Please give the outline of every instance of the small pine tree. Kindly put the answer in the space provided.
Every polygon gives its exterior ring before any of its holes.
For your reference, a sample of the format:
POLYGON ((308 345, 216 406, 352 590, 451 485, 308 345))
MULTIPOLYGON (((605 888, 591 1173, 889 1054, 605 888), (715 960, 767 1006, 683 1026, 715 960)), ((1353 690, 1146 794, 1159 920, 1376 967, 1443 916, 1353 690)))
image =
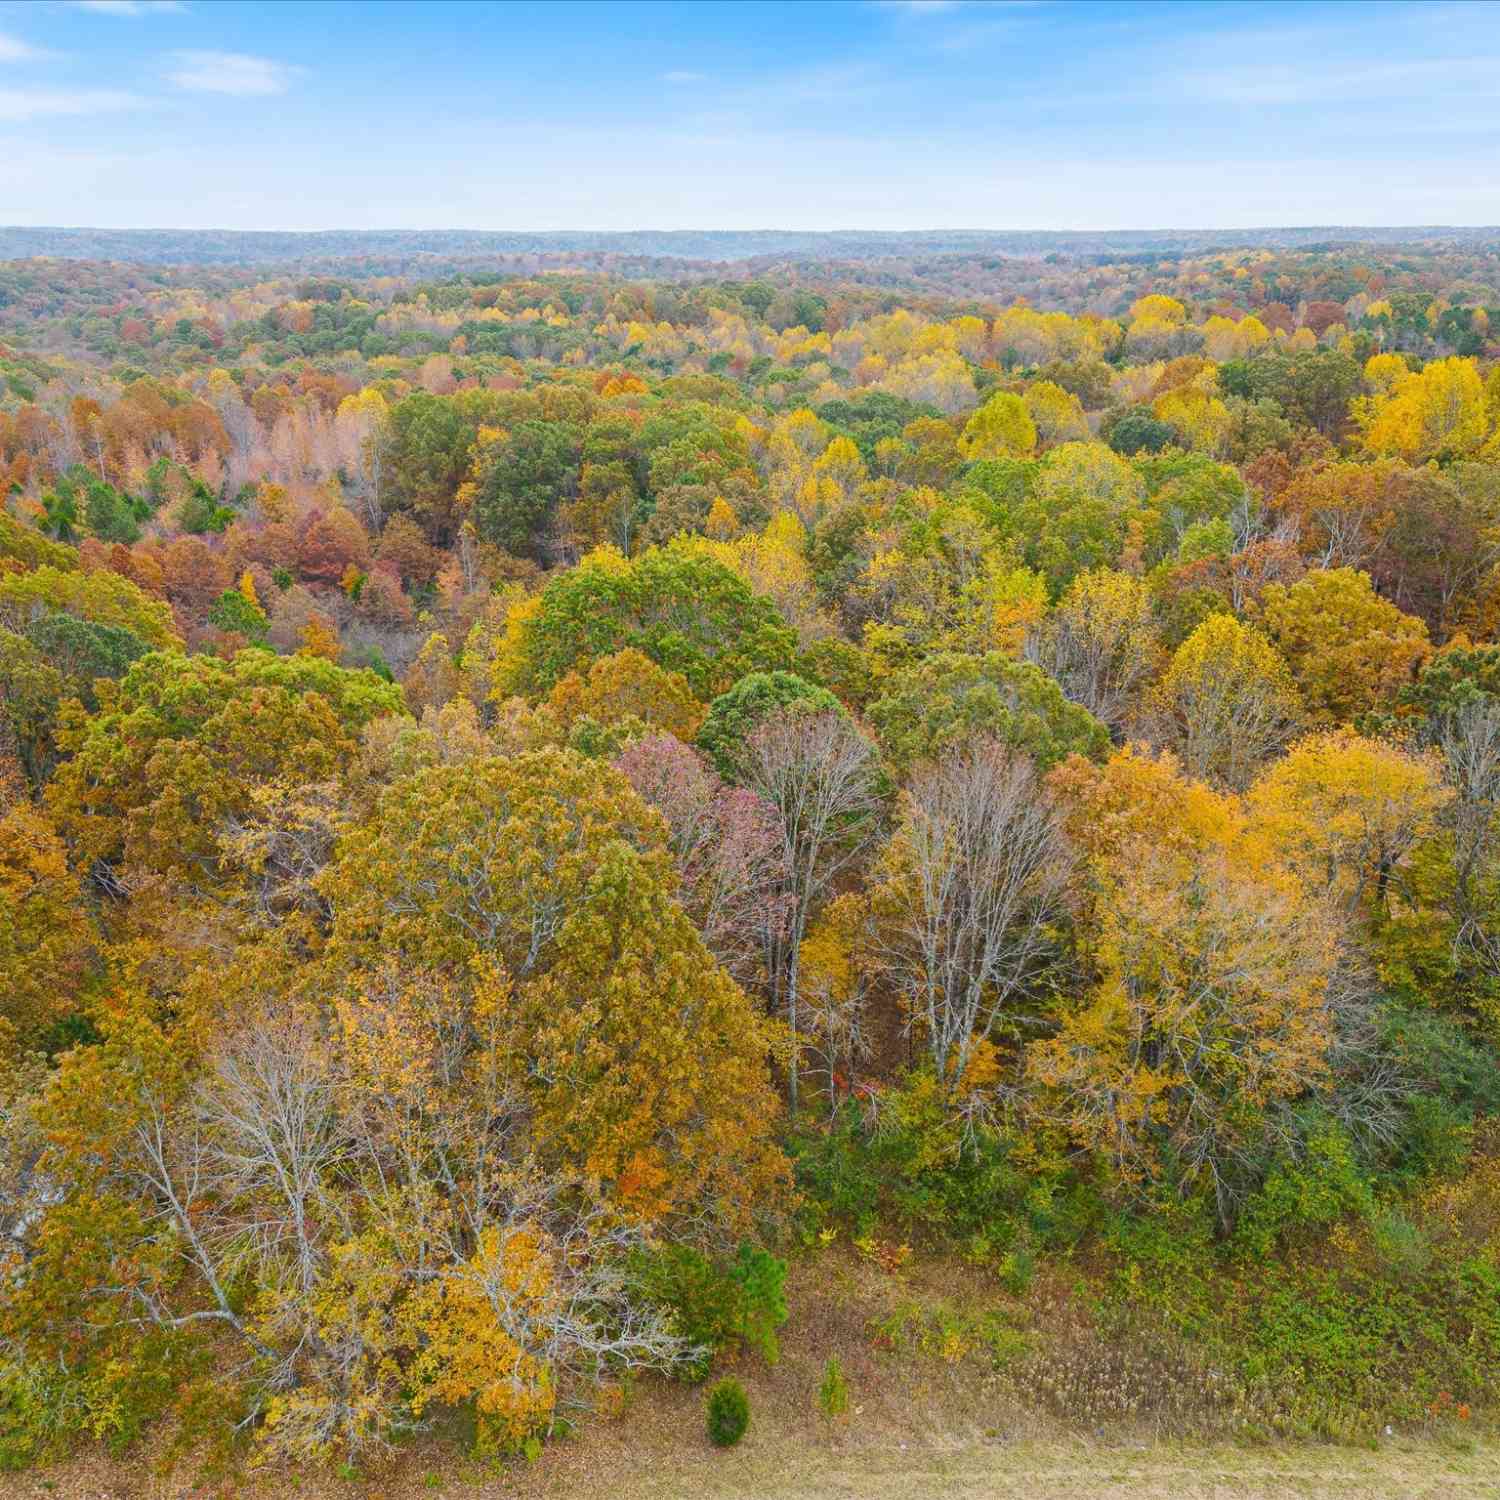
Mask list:
POLYGON ((748 1397, 743 1387, 737 1380, 726 1378, 713 1386, 708 1393, 706 1405, 707 1432, 711 1442, 717 1447, 726 1448, 734 1446, 740 1441, 748 1427, 750 1415, 748 1397))
POLYGON ((834 1355, 829 1357, 817 1395, 819 1408, 825 1420, 831 1423, 840 1419, 847 1413, 849 1402, 848 1386, 838 1358, 834 1355))

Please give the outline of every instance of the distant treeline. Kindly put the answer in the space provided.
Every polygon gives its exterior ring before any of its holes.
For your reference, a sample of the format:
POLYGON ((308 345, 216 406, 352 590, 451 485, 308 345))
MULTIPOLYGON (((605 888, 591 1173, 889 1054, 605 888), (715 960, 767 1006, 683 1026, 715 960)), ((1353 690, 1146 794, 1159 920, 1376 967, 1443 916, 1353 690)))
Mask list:
POLYGON ((765 256, 868 259, 930 254, 1067 255, 1151 255, 1236 247, 1322 249, 1351 244, 1409 244, 1443 242, 1500 247, 1500 228, 1439 226, 1401 227, 1309 226, 1217 231, 1172 229, 1086 232, 949 230, 832 232, 752 231, 515 232, 450 230, 332 231, 310 233, 0 226, 0 260, 41 256, 86 260, 121 260, 167 264, 285 264, 374 257, 396 271, 430 258, 441 260, 512 253, 575 253, 592 255, 655 256, 724 262, 765 256))

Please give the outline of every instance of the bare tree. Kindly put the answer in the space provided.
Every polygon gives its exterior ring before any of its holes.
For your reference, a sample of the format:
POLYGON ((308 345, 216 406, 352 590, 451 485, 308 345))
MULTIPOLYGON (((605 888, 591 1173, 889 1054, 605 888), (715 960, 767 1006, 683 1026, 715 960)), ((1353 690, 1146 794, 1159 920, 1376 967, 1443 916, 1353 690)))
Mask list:
POLYGON ((714 956, 742 985, 764 985, 764 935, 785 909, 781 830, 777 812, 751 790, 726 786, 702 755, 668 734, 636 741, 615 762, 643 799, 659 810, 668 821, 670 844, 682 878, 680 898, 714 956))
POLYGON ((672 1331, 666 1311, 642 1296, 630 1267, 642 1234, 580 1182, 536 1166, 520 1094, 489 1065, 473 1071, 482 1036, 443 983, 393 968, 370 975, 363 1001, 335 1022, 308 1009, 266 1014, 231 1038, 191 1089, 142 1092, 123 1185, 141 1194, 190 1277, 188 1295, 148 1279, 105 1291, 129 1302, 128 1320, 169 1328, 214 1321, 238 1334, 247 1357, 252 1410, 278 1452, 300 1458, 383 1447, 400 1429, 418 1425, 426 1405, 475 1395, 481 1412, 529 1426, 555 1420, 559 1405, 583 1405, 607 1370, 666 1369, 702 1353, 672 1331), (237 1283, 256 1289, 248 1305, 233 1293, 237 1283))
MULTIPOLYGON (((769 717, 750 734, 743 762, 746 784, 773 808, 777 817, 782 870, 778 903, 767 909, 763 940, 772 997, 795 1032, 799 1022, 799 952, 814 911, 835 890, 837 879, 857 861, 876 830, 880 808, 878 762, 871 744, 845 716, 832 710, 812 713, 794 706, 769 717)), ((788 1089, 791 1110, 798 1108, 798 1061, 794 1054, 789 1072, 788 1089)))
POLYGON ((1443 815, 1453 837, 1455 947, 1473 955, 1490 974, 1500 973, 1500 938, 1490 920, 1494 902, 1486 900, 1485 878, 1492 868, 1497 821, 1500 817, 1500 701, 1486 693, 1470 699, 1445 719, 1439 742, 1446 781, 1455 794, 1443 815))
POLYGON ((878 960, 906 1002, 909 1025, 922 1033, 939 1076, 952 1083, 963 1076, 979 1039, 989 1037, 1053 947, 1052 929, 1070 873, 1070 856, 1051 807, 1028 758, 988 739, 967 744, 916 771, 904 795, 900 822, 881 863, 881 875, 874 895, 878 960))

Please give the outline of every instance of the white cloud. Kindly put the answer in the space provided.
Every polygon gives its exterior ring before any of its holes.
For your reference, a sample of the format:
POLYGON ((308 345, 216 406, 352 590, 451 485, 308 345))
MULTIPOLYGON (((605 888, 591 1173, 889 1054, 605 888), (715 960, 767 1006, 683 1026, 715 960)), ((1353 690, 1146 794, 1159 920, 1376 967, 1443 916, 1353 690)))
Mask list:
POLYGON ((142 102, 139 97, 126 91, 103 89, 18 89, 0 88, 0 121, 24 121, 47 117, 93 115, 135 107, 142 102))
POLYGON ((915 15, 930 15, 955 10, 958 6, 959 0, 876 0, 880 8, 915 15))
POLYGON ((705 81, 707 75, 701 72, 689 70, 669 70, 660 75, 664 82, 675 84, 687 84, 705 81))
POLYGON ((21 40, 4 34, 0 34, 0 62, 18 62, 42 60, 53 55, 21 40))
POLYGON ((167 74, 170 81, 184 90, 249 97, 278 94, 285 91, 292 75, 298 70, 272 60, 245 54, 202 50, 189 50, 173 53, 174 68, 167 74))
POLYGON ((186 10, 186 5, 180 0, 70 0, 75 8, 103 15, 127 18, 136 18, 151 14, 181 13, 186 10))

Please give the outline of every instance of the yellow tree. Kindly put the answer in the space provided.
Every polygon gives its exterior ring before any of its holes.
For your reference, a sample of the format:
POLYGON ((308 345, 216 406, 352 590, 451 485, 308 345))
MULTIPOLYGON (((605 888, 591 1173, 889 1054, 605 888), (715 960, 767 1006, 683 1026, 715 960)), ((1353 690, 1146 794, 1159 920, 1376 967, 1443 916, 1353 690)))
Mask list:
POLYGON ((1064 1016, 1056 1034, 1030 1045, 1026 1061, 1037 1108, 1105 1162, 1125 1189, 1161 1180, 1209 1196, 1227 1225, 1266 1150, 1292 1143, 1288 1104, 1327 1082, 1329 1054, 1342 995, 1338 925, 1329 908, 1284 865, 1264 859, 1248 843, 1238 802, 1181 775, 1174 760, 1126 748, 1100 768, 1076 758, 1053 771, 1050 781, 1083 862, 1080 912, 1094 979, 1082 1001, 1064 1016))
POLYGON ((1174 387, 1158 396, 1153 403, 1152 410, 1157 419, 1172 427, 1183 444, 1197 452, 1216 454, 1221 450, 1230 426, 1231 419, 1228 409, 1216 395, 1194 383, 1174 387))
POLYGON ((1492 427, 1484 386, 1474 360, 1455 357, 1429 362, 1421 371, 1396 378, 1386 392, 1354 407, 1366 447, 1375 454, 1401 457, 1415 463, 1472 455, 1482 447, 1492 427))
POLYGON ((558 1168, 581 1172, 642 1219, 698 1211, 735 1224, 781 1189, 786 1164, 772 1137, 777 1111, 767 1065, 784 1046, 780 1028, 762 1018, 714 961, 675 899, 676 880, 664 822, 613 768, 550 748, 501 760, 433 767, 391 786, 371 823, 346 837, 321 885, 334 912, 329 954, 335 982, 364 988, 388 964, 405 973, 450 974, 496 1015, 513 1084, 529 1100, 538 1150, 558 1168))
POLYGON ((1090 429, 1078 397, 1045 379, 1028 387, 1023 397, 1026 408, 1035 426, 1038 443, 1044 448, 1071 441, 1088 441, 1090 429))
POLYGON ((381 966, 350 987, 329 986, 326 970, 297 975, 273 955, 236 978, 234 1006, 206 1028, 183 1023, 181 1008, 156 1004, 128 970, 100 1013, 101 1044, 69 1053, 40 1108, 49 1196, 20 1228, 28 1275, 7 1278, 0 1310, 34 1356, 58 1348, 107 1395, 137 1366, 144 1342, 183 1348, 201 1329, 245 1357, 234 1388, 271 1457, 302 1460, 353 1459, 388 1446, 403 1424, 435 1403, 474 1401, 480 1453, 505 1451, 550 1428, 560 1407, 579 1404, 616 1372, 671 1368, 689 1352, 660 1313, 639 1303, 621 1266, 643 1236, 585 1180, 538 1171, 511 1051, 513 1017, 482 975, 462 981, 381 966))
POLYGON ((1141 578, 1105 567, 1078 574, 1044 625, 1033 633, 1027 654, 1059 681, 1070 699, 1081 704, 1110 728, 1118 728, 1127 720, 1143 685, 1156 668, 1160 650, 1149 588, 1141 578))
POLYGON ((1324 891, 1349 912, 1386 912, 1393 889, 1416 845, 1436 832, 1438 815, 1451 799, 1435 756, 1412 754, 1391 743, 1365 738, 1345 728, 1304 737, 1262 774, 1249 791, 1246 804, 1258 841, 1311 888, 1324 891))
POLYGON ((968 460, 1023 456, 1033 453, 1037 442, 1037 428, 1023 398, 1010 392, 997 392, 968 419, 959 438, 959 450, 968 460))
POLYGON ((685 742, 693 741, 708 710, 694 695, 682 674, 668 671, 632 647, 594 661, 583 674, 574 669, 554 686, 543 706, 565 732, 584 716, 607 728, 632 721, 673 734, 685 742))
POLYGON ((839 500, 850 499, 868 476, 865 463, 853 441, 845 436, 840 435, 833 438, 812 466, 812 476, 832 483, 837 488, 839 500))
POLYGON ((980 652, 996 648, 1008 656, 1020 657, 1028 640, 1045 618, 1048 604, 1046 580, 1037 572, 1024 566, 1010 566, 998 557, 989 563, 982 574, 964 589, 964 603, 979 605, 978 629, 960 630, 961 637, 980 652))
POLYGON ((1284 659, 1264 636, 1226 612, 1210 615, 1176 651, 1154 694, 1165 737, 1181 757, 1185 769, 1194 776, 1219 782, 1242 792, 1266 758, 1280 749, 1292 737, 1303 717, 1301 700, 1284 659))
POLYGON ((78 882, 68 867, 65 848, 45 816, 27 803, 19 803, 0 815, 0 1057, 10 1059, 15 1046, 35 1047, 48 1027, 74 1010, 86 972, 92 937, 78 882))
POLYGON ((1339 977, 1338 927, 1290 873, 1249 868, 1230 849, 1215 849, 1188 863, 1146 850, 1114 878, 1092 949, 1099 977, 1082 1005, 1064 1018, 1056 1036, 1031 1045, 1027 1065, 1045 1108, 1081 1144, 1097 1154, 1125 1186, 1175 1179, 1178 1188, 1207 1194, 1227 1227, 1267 1150, 1295 1139, 1286 1105, 1326 1084, 1339 977))
POLYGON ((1425 622, 1405 614, 1375 592, 1368 575, 1350 568, 1314 569, 1291 586, 1268 584, 1262 599, 1263 620, 1268 634, 1287 661, 1311 711, 1325 721, 1347 721, 1388 701, 1404 685, 1411 680, 1432 651, 1425 622))
POLYGON ((434 631, 428 638, 403 679, 403 691, 408 707, 416 714, 428 707, 440 708, 454 697, 458 689, 458 671, 447 637, 434 631))

